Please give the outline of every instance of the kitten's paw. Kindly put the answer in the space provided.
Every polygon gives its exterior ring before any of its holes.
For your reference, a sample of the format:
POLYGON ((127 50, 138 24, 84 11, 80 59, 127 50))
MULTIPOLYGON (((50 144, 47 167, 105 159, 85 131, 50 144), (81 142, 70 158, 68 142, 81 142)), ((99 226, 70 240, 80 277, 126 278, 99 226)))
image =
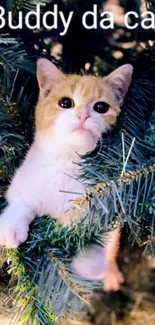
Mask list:
POLYGON ((15 220, 7 219, 3 217, 0 217, 0 245, 5 246, 8 248, 16 248, 27 239, 29 227, 28 228, 28 224, 26 220, 17 220, 19 221, 15 220))
POLYGON ((80 276, 89 279, 96 280, 100 280, 103 278, 103 274, 106 267, 105 261, 102 255, 102 248, 98 246, 95 246, 91 248, 82 253, 79 253, 74 259, 72 263, 73 270, 80 276))
POLYGON ((120 286, 120 284, 124 282, 123 276, 121 272, 119 270, 115 259, 109 260, 105 259, 103 254, 103 250, 100 246, 95 246, 95 247, 87 250, 86 252, 78 254, 73 261, 72 266, 75 272, 82 277, 89 279, 96 280, 101 280, 104 286, 104 290, 107 291, 115 291, 119 290, 120 286))
POLYGON ((114 263, 107 265, 106 269, 104 271, 103 278, 102 283, 103 281, 104 290, 107 291, 118 291, 120 289, 120 285, 124 282, 123 274, 120 272, 116 263, 115 261, 114 263))

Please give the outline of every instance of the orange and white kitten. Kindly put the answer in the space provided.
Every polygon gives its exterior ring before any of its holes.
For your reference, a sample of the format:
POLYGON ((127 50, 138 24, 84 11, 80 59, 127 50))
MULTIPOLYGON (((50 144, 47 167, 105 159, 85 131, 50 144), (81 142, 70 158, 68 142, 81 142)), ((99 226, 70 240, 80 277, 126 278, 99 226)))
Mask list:
MULTIPOLYGON (((8 204, 0 216, 0 244, 10 248, 15 248, 27 239, 30 222, 37 216, 45 215, 49 215, 59 220, 64 224, 68 224, 70 220, 68 211, 72 206, 72 201, 84 193, 85 189, 84 185, 77 181, 76 177, 79 172, 79 166, 73 162, 79 163, 79 154, 85 154, 94 149, 103 132, 105 132, 115 123, 120 112, 120 106, 128 89, 131 79, 133 69, 131 65, 127 64, 122 66, 106 77, 85 76, 71 75, 65 75, 60 71, 49 61, 45 59, 39 59, 37 69, 37 74, 40 91, 39 100, 36 109, 36 129, 34 142, 29 150, 23 163, 18 169, 15 174, 8 189, 6 196, 8 204)), ((116 290, 122 280, 116 264, 114 251, 116 246, 115 243, 118 236, 113 233, 111 241, 104 250, 101 258, 106 262, 103 267, 99 262, 98 276, 96 269, 94 276, 90 273, 90 278, 103 278, 105 283, 105 289, 111 289, 116 290), (109 266, 113 269, 112 280, 108 278, 109 266)), ((89 277, 89 270, 80 275, 85 275, 89 277)))

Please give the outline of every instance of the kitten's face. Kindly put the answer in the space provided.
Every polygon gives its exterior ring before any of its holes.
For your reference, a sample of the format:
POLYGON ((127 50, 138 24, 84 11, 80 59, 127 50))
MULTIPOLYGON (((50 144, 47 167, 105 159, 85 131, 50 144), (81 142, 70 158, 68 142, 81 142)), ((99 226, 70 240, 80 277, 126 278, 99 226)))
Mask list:
POLYGON ((114 71, 112 74, 105 78, 90 76, 64 75, 50 62, 44 59, 40 59, 38 65, 38 79, 41 91, 40 97, 36 111, 36 133, 41 132, 41 134, 46 134, 46 140, 48 137, 48 142, 53 138, 65 148, 66 145, 74 147, 78 153, 84 153, 93 150, 102 133, 107 131, 111 125, 115 123, 120 111, 120 105, 122 102, 131 80, 132 68, 130 65, 126 65, 114 71))

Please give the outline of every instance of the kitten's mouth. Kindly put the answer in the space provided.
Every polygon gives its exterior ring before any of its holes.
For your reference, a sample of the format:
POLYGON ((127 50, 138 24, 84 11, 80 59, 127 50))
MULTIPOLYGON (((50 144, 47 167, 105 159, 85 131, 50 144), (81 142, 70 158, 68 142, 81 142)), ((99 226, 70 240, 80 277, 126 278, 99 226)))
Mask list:
POLYGON ((72 132, 73 132, 77 131, 79 134, 80 135, 85 135, 86 133, 89 134, 87 133, 92 134, 90 135, 94 137, 94 132, 93 134, 92 130, 89 129, 83 125, 82 125, 75 127, 72 132))
POLYGON ((76 127, 73 129, 73 133, 75 131, 80 131, 78 132, 82 133, 90 131, 88 129, 83 126, 85 125, 80 125, 76 127))

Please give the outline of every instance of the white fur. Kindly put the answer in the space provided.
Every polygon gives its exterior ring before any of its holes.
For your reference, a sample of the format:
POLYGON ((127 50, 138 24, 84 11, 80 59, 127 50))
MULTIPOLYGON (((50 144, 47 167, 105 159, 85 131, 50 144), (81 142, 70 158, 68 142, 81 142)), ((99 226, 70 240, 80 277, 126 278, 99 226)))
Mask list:
POLYGON ((21 167, 16 171, 6 195, 8 202, 8 207, 5 209, 0 218, 0 244, 9 247, 16 247, 22 242, 26 240, 29 224, 35 216, 48 215, 58 219, 64 223, 69 223, 69 218, 67 212, 72 206, 73 200, 83 194, 85 190, 84 185, 76 179, 79 172, 79 166, 73 162, 78 163, 80 158, 78 154, 84 154, 89 151, 94 149, 97 141, 100 137, 102 132, 105 131, 105 125, 102 118, 96 113, 94 118, 93 114, 85 122, 83 127, 73 111, 69 110, 59 114, 54 126, 46 133, 37 133, 34 142, 27 155, 21 167))
MULTIPOLYGON (((86 120, 81 129, 81 123, 78 119, 76 115, 76 110, 65 110, 60 113, 56 119, 54 128, 51 129, 52 139, 56 141, 57 145, 59 144, 63 146, 63 150, 66 151, 70 150, 71 153, 76 151, 80 154, 84 154, 89 151, 92 151, 95 147, 97 142, 100 138, 102 133, 107 131, 109 125, 105 121, 104 117, 100 114, 94 111, 90 111, 87 107, 81 109, 81 114, 88 116, 87 120, 86 120)), ((49 141, 52 140, 48 137, 49 141)), ((48 148, 48 150, 50 146, 50 142, 48 148)))
MULTIPOLYGON (((106 126, 103 119, 93 112, 91 117, 87 119, 82 129, 80 123, 75 115, 70 112, 66 114, 61 113, 57 119, 54 127, 47 133, 37 133, 33 144, 20 168, 16 171, 6 195, 8 202, 8 207, 5 209, 0 217, 0 244, 13 249, 26 240, 30 223, 36 216, 40 216, 46 214, 58 219, 65 224, 70 223, 71 212, 67 210, 71 209, 73 200, 82 195, 85 191, 84 185, 79 182, 76 178, 79 172, 80 167, 72 162, 78 163, 80 159, 78 153, 84 154, 90 150, 93 150, 102 132, 106 131, 106 126), (65 193, 60 191, 67 191, 65 193)), ((103 279, 105 290, 117 290, 120 284, 123 280, 122 276, 118 269, 116 262, 114 261, 112 267, 105 255, 108 248, 108 255, 111 255, 113 249, 109 249, 110 245, 104 250, 97 249, 97 255, 95 250, 91 259, 88 252, 82 257, 80 256, 74 260, 73 267, 77 273, 84 277, 91 279, 103 279)))

